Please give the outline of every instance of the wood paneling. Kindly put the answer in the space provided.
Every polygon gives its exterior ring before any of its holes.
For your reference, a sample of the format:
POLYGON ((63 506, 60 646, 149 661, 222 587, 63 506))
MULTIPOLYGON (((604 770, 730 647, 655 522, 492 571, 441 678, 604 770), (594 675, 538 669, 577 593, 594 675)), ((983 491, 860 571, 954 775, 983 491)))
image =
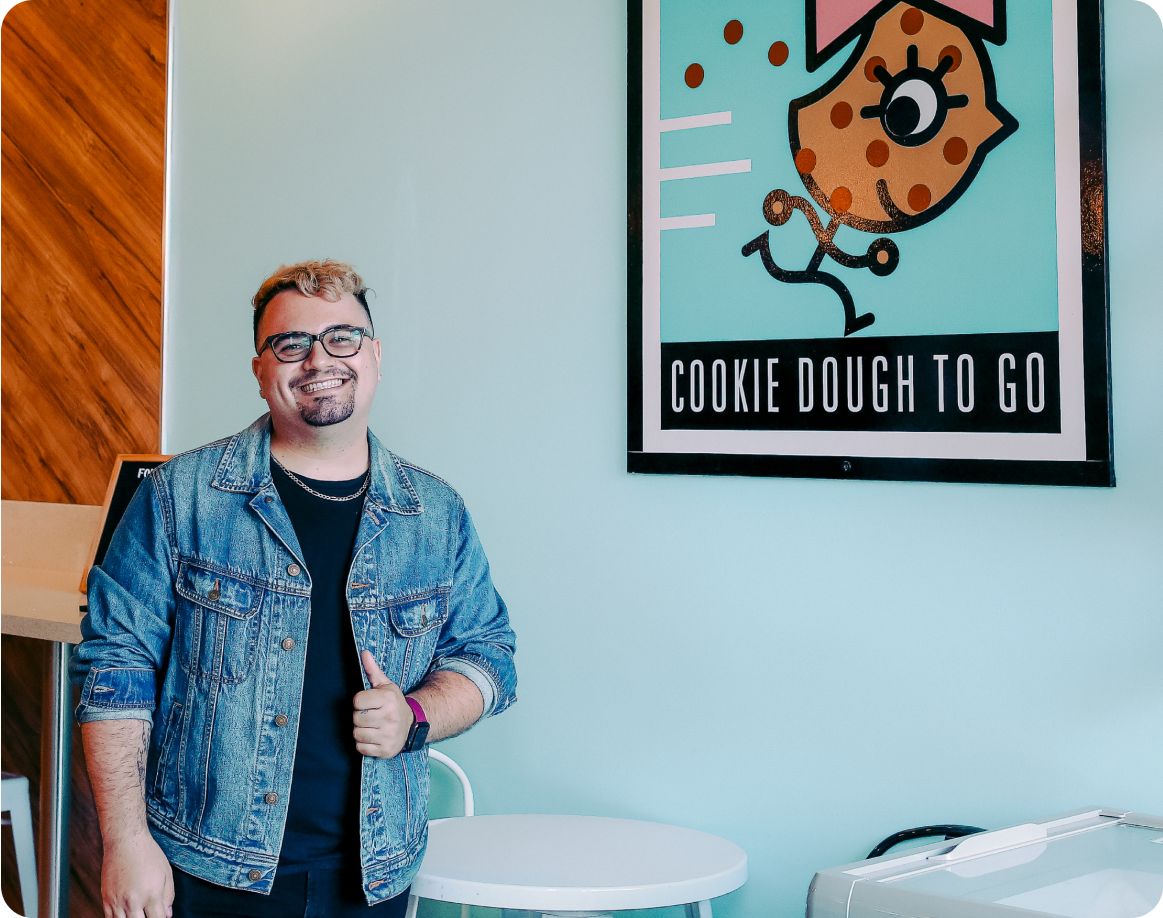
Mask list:
MULTIPOLYGON (((0 315, 3 412, 0 421, 2 495, 4 499, 100 504, 115 454, 157 451, 159 414, 166 31, 165 0, 28 0, 9 11, 0 34, 0 154, 2 158, 2 311, 0 315)), ((0 753, 4 769, 28 775, 35 799, 39 784, 40 697, 46 643, 4 635, 2 649, 2 721, 0 753)), ((100 840, 79 738, 75 735, 72 769, 71 915, 100 918, 100 840)), ((2 894, 13 906, 20 901, 9 837, 4 837, 2 894)))
POLYGON ((2 495, 4 499, 100 504, 115 454, 157 451, 160 383, 161 283, 166 30, 164 0, 30 0, 11 9, 2 28, 2 353, 2 495))

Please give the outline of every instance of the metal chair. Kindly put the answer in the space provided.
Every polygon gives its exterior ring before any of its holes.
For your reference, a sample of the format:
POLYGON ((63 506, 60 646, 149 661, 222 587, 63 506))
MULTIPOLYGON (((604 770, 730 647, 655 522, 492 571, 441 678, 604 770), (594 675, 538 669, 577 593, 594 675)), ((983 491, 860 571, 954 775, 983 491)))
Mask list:
MULTIPOLYGON (((428 753, 430 761, 437 761, 450 770, 459 781, 462 788, 464 816, 469 817, 474 815, 474 796, 468 776, 464 771, 455 761, 445 754, 429 747, 428 753)), ((429 821, 430 824, 443 820, 438 819, 429 821)))
POLYGON ((19 882, 25 917, 36 918, 38 907, 38 898, 34 840, 31 817, 29 785, 27 777, 4 773, 0 782, 0 811, 9 813, 2 823, 11 825, 15 847, 19 882))
MULTIPOLYGON (((468 776, 460 766, 449 756, 430 747, 428 753, 430 762, 435 761, 447 768, 459 780, 462 790, 464 817, 470 817, 474 815, 474 796, 468 776)), ((418 903, 418 897, 410 895, 405 918, 416 918, 418 903)), ((469 918, 469 908, 468 904, 461 904, 461 918, 469 918)), ((429 825, 444 821, 444 819, 431 819, 429 825)))

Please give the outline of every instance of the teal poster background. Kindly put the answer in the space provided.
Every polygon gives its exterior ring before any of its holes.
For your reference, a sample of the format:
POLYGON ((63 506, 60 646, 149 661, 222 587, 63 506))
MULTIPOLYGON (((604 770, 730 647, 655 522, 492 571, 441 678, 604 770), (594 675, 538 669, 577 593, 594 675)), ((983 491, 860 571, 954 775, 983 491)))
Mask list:
MULTIPOLYGON (((761 209, 766 194, 776 188, 807 197, 794 164, 788 138, 788 102, 819 87, 846 64, 856 41, 811 74, 806 69, 803 0, 739 0, 729 5, 691 0, 665 0, 661 5, 661 119, 731 111, 731 124, 664 132, 661 136, 661 167, 751 159, 751 172, 664 181, 660 184, 662 217, 715 213, 715 226, 661 231, 661 338, 662 342, 774 340, 841 336, 844 313, 835 292, 818 285, 788 285, 771 279, 756 256, 743 258, 740 247, 768 229, 773 258, 784 268, 803 269, 811 257, 817 242, 801 213, 779 228, 767 225, 761 209), (687 66, 697 62, 705 69, 703 83, 692 90, 683 79, 687 66), (775 41, 785 42, 790 56, 780 67, 769 62, 768 49, 775 41), (743 23, 743 37, 733 45, 724 40, 724 25, 733 18, 743 23)), ((1053 80, 1052 0, 1022 0, 1007 4, 1008 38, 1002 46, 985 43, 996 75, 998 101, 1018 120, 1019 128, 987 156, 981 170, 965 194, 933 222, 889 236, 900 248, 900 264, 887 278, 843 267, 826 258, 821 269, 837 275, 853 294, 858 313, 874 312, 876 323, 856 333, 861 337, 1051 331, 1058 329, 1053 80)), ((846 252, 862 254, 876 236, 843 226, 834 240, 846 252)))

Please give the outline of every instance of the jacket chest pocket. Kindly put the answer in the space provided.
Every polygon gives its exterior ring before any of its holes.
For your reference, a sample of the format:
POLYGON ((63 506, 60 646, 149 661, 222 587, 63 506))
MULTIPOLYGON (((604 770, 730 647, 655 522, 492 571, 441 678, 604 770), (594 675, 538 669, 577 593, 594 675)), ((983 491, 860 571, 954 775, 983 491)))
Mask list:
POLYGON ((179 659, 184 671, 193 678, 228 684, 239 683, 248 677, 257 650, 261 620, 259 613, 265 591, 259 586, 199 565, 182 562, 177 580, 178 606, 176 637, 179 659))
MULTIPOLYGON (((385 611, 390 624, 393 639, 389 652, 392 658, 388 662, 396 671, 400 685, 406 692, 422 679, 431 663, 441 630, 448 617, 449 596, 447 591, 434 590, 423 595, 400 600, 390 605, 385 611)), ((385 668, 385 673, 391 674, 391 670, 385 668)))

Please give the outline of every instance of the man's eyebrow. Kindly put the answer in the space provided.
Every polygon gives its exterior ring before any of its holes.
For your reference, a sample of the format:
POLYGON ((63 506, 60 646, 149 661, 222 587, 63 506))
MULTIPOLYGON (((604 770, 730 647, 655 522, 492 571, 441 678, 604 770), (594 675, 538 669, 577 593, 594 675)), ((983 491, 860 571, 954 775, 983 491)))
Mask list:
MULTIPOLYGON (((361 326, 356 326, 345 323, 339 323, 325 328, 316 334, 321 335, 333 330, 340 329, 362 330, 361 326)), ((269 337, 280 337, 284 335, 310 335, 311 333, 299 330, 294 330, 285 332, 277 333, 269 337)))

